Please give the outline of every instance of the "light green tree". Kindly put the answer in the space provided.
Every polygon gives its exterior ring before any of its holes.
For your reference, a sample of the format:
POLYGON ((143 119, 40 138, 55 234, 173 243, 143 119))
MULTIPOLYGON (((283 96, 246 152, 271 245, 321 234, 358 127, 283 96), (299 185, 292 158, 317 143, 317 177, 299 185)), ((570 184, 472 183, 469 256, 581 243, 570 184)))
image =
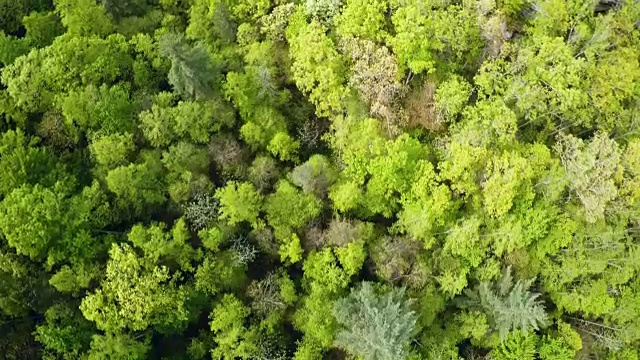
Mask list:
POLYGON ((251 183, 245 183, 230 182, 224 187, 217 190, 215 195, 220 203, 220 218, 224 220, 231 225, 234 225, 244 221, 249 222, 255 228, 261 227, 263 223, 259 216, 260 211, 262 207, 263 197, 255 188, 251 183))
POLYGON ((163 332, 183 331, 191 316, 188 304, 190 292, 187 286, 178 285, 179 275, 170 273, 169 269, 164 266, 157 266, 149 258, 140 258, 129 244, 113 244, 109 252, 109 258, 105 274, 105 278, 97 289, 83 298, 80 308, 84 316, 89 320, 95 323, 98 328, 107 332, 118 333, 125 330, 140 331, 150 328, 163 332))
POLYGON ((411 338, 417 332, 417 314, 410 309, 411 301, 407 300, 403 290, 393 289, 387 293, 379 294, 372 283, 364 282, 351 291, 350 295, 337 301, 334 306, 333 313, 341 327, 336 336, 336 345, 346 350, 354 356, 359 356, 367 360, 380 360, 403 359, 408 358, 411 338))

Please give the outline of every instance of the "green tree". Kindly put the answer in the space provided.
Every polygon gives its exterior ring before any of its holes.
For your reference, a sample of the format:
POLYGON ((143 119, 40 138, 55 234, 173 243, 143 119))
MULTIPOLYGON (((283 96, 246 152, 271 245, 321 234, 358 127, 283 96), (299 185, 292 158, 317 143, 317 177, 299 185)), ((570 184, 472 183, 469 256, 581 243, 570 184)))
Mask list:
POLYGON ((209 180, 209 158, 206 149, 197 147, 188 142, 180 142, 169 147, 168 151, 164 152, 162 156, 162 161, 167 171, 167 176, 166 176, 170 198, 176 202, 183 202, 199 192, 211 190, 213 186, 209 180))
POLYGON ((151 349, 150 340, 146 337, 133 336, 125 333, 107 333, 104 335, 94 335, 91 344, 91 348, 88 354, 88 360, 97 360, 107 358, 117 360, 142 360, 146 358, 151 349))
POLYGON ((327 158, 321 155, 313 155, 307 162, 294 168, 289 176, 292 182, 297 186, 301 188, 307 193, 312 193, 322 197, 326 196, 328 189, 337 179, 337 172, 335 171, 327 158))
POLYGON ((515 331, 510 333, 502 343, 495 349, 491 353, 492 358, 499 360, 532 360, 535 358, 537 337, 533 334, 527 334, 521 331, 515 331))
POLYGON ((296 231, 313 219, 319 215, 322 208, 320 200, 312 194, 307 194, 302 192, 286 180, 282 180, 276 186, 276 191, 267 197, 264 207, 268 223, 275 231, 276 237, 282 240, 288 239, 296 231))
POLYGON ((587 145, 583 141, 571 135, 565 136, 560 136, 555 148, 559 155, 569 181, 569 186, 576 194, 584 207, 584 215, 586 220, 592 223, 603 218, 606 209, 609 202, 617 197, 617 189, 615 179, 621 170, 620 164, 621 152, 616 142, 600 132, 587 145))
POLYGON ((409 344, 417 329, 417 315, 410 308, 412 302, 405 299, 404 290, 394 289, 384 294, 378 294, 372 283, 364 282, 350 293, 348 297, 340 299, 335 303, 333 313, 337 320, 342 326, 336 337, 336 345, 346 350, 353 355, 362 357, 367 360, 388 359, 405 359, 409 354, 409 344))
POLYGON ((192 248, 188 243, 190 234, 183 219, 179 219, 174 225, 170 232, 166 231, 164 223, 157 224, 153 224, 149 227, 138 225, 133 226, 127 236, 129 241, 144 252, 145 257, 155 263, 165 264, 171 268, 176 268, 186 271, 193 271, 192 262, 200 259, 201 253, 192 248))
POLYGON ((175 34, 168 34, 161 38, 160 47, 160 53, 171 60, 171 68, 169 72, 169 81, 176 91, 186 99, 199 99, 208 98, 213 92, 212 83, 216 77, 216 72, 212 67, 211 61, 204 47, 200 46, 191 47, 186 41, 183 35, 175 34))
POLYGON ((45 347, 45 354, 53 358, 60 356, 65 359, 79 358, 88 348, 90 344, 92 334, 94 330, 90 322, 83 318, 81 313, 70 304, 64 303, 58 303, 49 308, 45 313, 45 323, 36 327, 35 338, 45 347))
POLYGON ((138 214, 148 207, 162 205, 166 200, 166 189, 164 181, 164 172, 160 158, 156 152, 146 152, 141 154, 139 162, 120 166, 108 172, 106 179, 106 183, 109 190, 115 194, 119 205, 126 209, 132 209, 138 214))
POLYGON ((0 195, 5 196, 9 194, 12 190, 26 184, 34 185, 40 183, 45 186, 51 186, 58 180, 64 177, 64 171, 54 156, 44 148, 37 146, 40 139, 33 137, 28 137, 21 129, 16 130, 9 130, 0 136, 0 170, 5 176, 0 177, 0 195))
POLYGON ((388 11, 388 3, 384 0, 346 0, 341 13, 335 19, 337 33, 344 37, 357 37, 380 41, 388 35, 384 29, 386 21, 385 15, 388 11))
POLYGON ((98 87, 104 84, 108 86, 113 85, 120 79, 126 78, 132 67, 132 60, 126 38, 120 34, 112 34, 105 38, 95 37, 79 37, 66 34, 57 37, 50 46, 37 50, 33 50, 26 55, 19 58, 10 66, 3 69, 2 76, 2 81, 7 87, 8 92, 18 108, 28 111, 44 111, 53 104, 56 96, 67 91, 92 85, 98 87))
POLYGON ((18 254, 24 255, 36 260, 42 260, 46 259, 49 266, 62 261, 79 262, 85 259, 89 259, 101 249, 98 240, 89 233, 89 229, 94 225, 89 217, 91 213, 99 214, 99 207, 105 205, 100 202, 105 200, 97 187, 88 188, 80 195, 73 197, 68 195, 62 183, 52 189, 46 188, 39 185, 32 186, 25 185, 12 191, 0 204, 0 228, 9 245, 15 248, 18 254))
POLYGON ((97 136, 93 138, 89 147, 92 158, 96 163, 101 171, 108 171, 127 164, 132 160, 132 156, 136 148, 133 139, 133 135, 129 133, 121 134, 116 134, 97 136))
POLYGON ((293 61, 291 71, 298 88, 309 95, 309 99, 316 107, 316 113, 320 116, 328 116, 343 109, 343 100, 348 93, 344 85, 344 65, 342 59, 330 37, 326 35, 324 27, 318 21, 307 22, 304 12, 300 9, 295 12, 287 29, 287 39, 291 47, 290 52, 293 61))
POLYGON ((163 332, 179 332, 184 329, 190 318, 188 302, 190 295, 189 287, 177 284, 179 280, 179 273, 171 274, 168 268, 156 265, 147 258, 140 258, 128 244, 113 244, 109 252, 109 258, 105 274, 105 278, 98 289, 84 297, 80 308, 85 318, 95 323, 98 328, 107 332, 118 333, 125 330, 140 331, 150 328, 163 332))
POLYGON ((211 318, 210 327, 214 334, 214 340, 218 346, 210 352, 213 358, 226 359, 233 359, 237 358, 248 359, 255 350, 255 339, 252 338, 253 334, 245 327, 244 323, 249 314, 250 310, 239 300, 234 295, 226 294, 218 305, 213 310, 210 317, 211 318))
POLYGON ((133 132, 135 125, 134 119, 135 105, 129 100, 130 96, 129 92, 122 84, 111 87, 103 85, 98 88, 91 85, 79 91, 72 90, 65 97, 60 100, 60 108, 65 120, 65 125, 75 130, 76 138, 80 137, 76 128, 91 135, 98 134, 109 135, 114 133, 133 132))
POLYGON ((483 281, 475 289, 465 291, 466 298, 460 303, 464 308, 476 309, 485 313, 493 330, 498 331, 502 340, 511 331, 519 330, 524 334, 532 330, 537 330, 547 325, 548 316, 539 298, 540 294, 532 293, 528 290, 533 281, 522 282, 520 280, 514 283, 510 268, 506 269, 498 283, 492 284, 483 281))
POLYGON ((91 0, 55 0, 54 4, 57 11, 60 15, 61 21, 69 33, 78 36, 87 36, 94 35, 103 36, 112 32, 114 27, 112 19, 105 11, 105 7, 91 0))
POLYGON ((228 224, 233 225, 246 221, 250 223, 255 228, 261 227, 263 223, 259 216, 260 211, 262 207, 263 197, 255 188, 251 183, 245 183, 229 182, 226 186, 217 190, 215 195, 220 204, 220 218, 227 221, 228 224))

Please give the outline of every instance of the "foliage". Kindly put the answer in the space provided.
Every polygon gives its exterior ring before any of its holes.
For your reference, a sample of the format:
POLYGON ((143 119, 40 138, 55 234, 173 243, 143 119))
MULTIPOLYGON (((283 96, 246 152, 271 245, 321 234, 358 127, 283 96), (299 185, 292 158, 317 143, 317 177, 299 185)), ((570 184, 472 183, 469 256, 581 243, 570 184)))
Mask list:
POLYGON ((533 360, 536 353, 536 339, 535 335, 525 334, 521 331, 516 331, 509 334, 506 338, 492 353, 492 358, 499 360, 514 360, 518 359, 529 360, 533 360))
POLYGON ((348 297, 338 300, 334 306, 334 315, 338 321, 345 329, 339 331, 336 338, 336 344, 354 355, 363 357, 365 359, 397 359, 406 358, 408 354, 408 344, 416 330, 416 314, 409 309, 410 304, 404 297, 403 290, 393 290, 386 294, 377 294, 372 283, 364 282, 357 288, 352 290, 348 297))
POLYGON ((292 17, 287 32, 287 39, 291 46, 292 66, 292 74, 297 86, 304 92, 309 94, 309 99, 316 107, 316 113, 320 116, 327 116, 342 109, 342 102, 347 93, 344 86, 343 67, 343 60, 337 51, 333 42, 325 33, 323 26, 316 21, 307 22, 303 12, 299 10, 292 17), (316 44, 312 49, 307 48, 307 44, 316 44))
POLYGON ((211 82, 215 77, 206 51, 202 46, 190 47, 182 35, 168 34, 161 39, 160 48, 161 54, 171 60, 171 68, 168 75, 168 79, 177 92, 187 99, 199 98, 206 98, 211 92, 211 82))
POLYGON ((245 220, 250 223, 255 227, 261 227, 261 221, 258 216, 262 205, 263 197, 258 193, 253 185, 249 183, 228 183, 228 185, 216 191, 216 198, 220 204, 220 218, 227 221, 230 225, 234 225, 245 220))
POLYGON ((155 327, 162 332, 180 331, 186 324, 189 318, 189 311, 186 303, 189 296, 188 289, 175 283, 178 279, 177 274, 172 275, 165 266, 154 266, 150 258, 140 258, 128 244, 118 245, 114 244, 109 252, 110 258, 106 270, 106 277, 96 291, 86 296, 83 300, 80 308, 87 319, 94 322, 99 329, 110 332, 117 332, 127 329, 134 331, 144 330, 150 327, 155 327))
POLYGON ((275 231, 276 238, 288 238, 292 232, 300 228, 319 215, 321 210, 321 203, 314 195, 301 192, 287 181, 281 181, 276 186, 276 191, 266 198, 264 209, 266 213, 266 217, 269 224, 275 231))
POLYGON ((0 356, 9 359, 247 359, 264 360, 371 359, 498 360, 638 359, 640 344, 640 115, 640 2, 609 0, 481 0, 0 0, 0 334, 0 356))
POLYGON ((496 285, 485 282, 478 285, 477 289, 465 291, 467 299, 462 303, 464 307, 481 310, 487 315, 493 330, 498 331, 502 339, 511 331, 518 330, 525 334, 532 330, 538 330, 547 325, 547 315, 541 302, 537 300, 540 295, 527 291, 533 281, 522 282, 518 281, 514 283, 509 267, 496 285))

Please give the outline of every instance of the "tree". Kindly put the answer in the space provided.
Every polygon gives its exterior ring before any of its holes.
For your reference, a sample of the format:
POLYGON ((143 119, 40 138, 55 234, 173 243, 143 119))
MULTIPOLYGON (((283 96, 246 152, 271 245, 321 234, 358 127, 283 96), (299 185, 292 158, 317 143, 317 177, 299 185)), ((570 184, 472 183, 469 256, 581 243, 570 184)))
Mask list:
POLYGON ((88 360, 97 360, 107 358, 117 360, 144 360, 151 349, 150 342, 148 337, 137 337, 124 333, 107 333, 104 335, 94 335, 91 344, 91 348, 88 354, 88 360))
POLYGON ((212 50, 215 49, 219 51, 226 45, 234 43, 237 28, 237 24, 231 18, 231 16, 228 5, 223 2, 217 2, 213 5, 206 1, 194 1, 189 12, 189 24, 186 29, 186 36, 190 39, 204 41, 212 50))
POLYGON ((0 180, 0 195, 5 196, 9 194, 12 190, 26 184, 35 185, 39 183, 45 186, 51 186, 57 181, 64 177, 64 170, 54 156, 44 148, 37 146, 40 140, 34 137, 29 138, 22 130, 18 129, 16 130, 9 130, 0 136, 0 171, 5 175, 0 180))
POLYGON ((338 300, 334 306, 333 314, 342 327, 336 337, 336 345, 346 350, 354 356, 360 356, 367 360, 379 360, 404 359, 409 355, 409 343, 417 328, 417 315, 410 309, 411 301, 405 299, 403 290, 395 289, 383 294, 379 294, 371 283, 363 282, 360 286, 352 290, 349 296, 338 300))
POLYGON ((243 264, 239 264, 234 257, 233 252, 228 251, 213 254, 209 253, 205 254, 202 261, 194 275, 195 283, 195 289, 201 293, 214 296, 223 291, 227 291, 236 290, 242 286, 246 280, 245 271, 247 267, 243 264))
POLYGON ((128 240, 138 248, 142 250, 146 258, 157 264, 165 264, 171 268, 177 268, 187 272, 193 271, 192 262, 201 259, 201 252, 194 250, 188 243, 190 235, 183 219, 179 219, 174 225, 170 232, 166 231, 164 223, 154 224, 147 228, 141 225, 136 225, 132 227, 127 236, 128 240))
POLYGON ((554 338, 549 336, 545 336, 539 343, 538 352, 540 359, 545 360, 566 360, 575 359, 576 351, 572 349, 560 338, 554 338))
POLYGON ((191 47, 185 40, 183 35, 173 33, 162 36, 160 44, 160 53, 171 60, 171 68, 169 72, 169 81, 177 92, 182 95, 185 99, 203 99, 209 97, 213 91, 212 83, 216 77, 216 72, 213 68, 209 56, 203 46, 199 46, 191 47))
POLYGON ((36 327, 35 338, 46 348, 45 353, 54 358, 56 355, 65 358, 77 358, 87 350, 91 341, 91 336, 94 329, 89 322, 83 318, 81 313, 70 304, 64 303, 58 303, 49 308, 45 313, 45 322, 36 327))
POLYGON ((174 106, 174 95, 169 93, 160 93, 156 95, 154 103, 151 108, 140 113, 140 126, 146 138, 156 147, 166 146, 176 139, 182 139, 201 144, 208 143, 212 134, 224 128, 231 127, 235 121, 235 116, 225 103, 217 99, 213 99, 206 101, 180 101, 174 106))
POLYGON ((119 333, 124 330, 141 331, 150 328, 166 333, 183 331, 191 316, 189 310, 188 301, 190 294, 188 287, 178 285, 179 275, 170 273, 168 267, 155 265, 149 258, 140 258, 134 251, 131 246, 125 243, 121 245, 113 244, 109 252, 109 258, 104 279, 98 289, 84 297, 80 308, 85 318, 95 323, 98 328, 109 333, 119 333))
POLYGON ((620 164, 621 152, 616 142, 604 134, 599 132, 587 145, 583 141, 571 135, 565 136, 560 136, 555 148, 559 155, 569 181, 569 186, 577 195, 584 207, 584 215, 586 220, 592 223, 603 218, 606 209, 609 202, 617 197, 617 189, 615 180, 621 170, 620 164))
POLYGON ((164 174, 160 158, 156 152, 146 152, 141 154, 139 163, 136 163, 120 166, 108 172, 106 178, 106 182, 108 189, 116 195, 119 205, 125 208, 133 209, 137 213, 139 213, 149 206, 155 206, 160 205, 166 201, 166 189, 164 183, 164 174))
POLYGON ((498 360, 533 360, 536 353, 536 336, 532 334, 528 334, 522 331, 515 331, 510 333, 502 343, 495 349, 491 353, 492 358, 498 360))
POLYGON ((388 4, 386 0, 346 0, 341 13, 335 17, 336 29, 339 35, 343 37, 356 37, 379 41, 386 38, 387 34, 384 28, 386 21, 385 15, 388 11, 388 4))
POLYGON ((427 9, 419 3, 410 3, 398 8, 391 17, 395 30, 395 36, 388 40, 397 56, 401 66, 405 66, 414 73, 432 72, 438 67, 458 69, 463 68, 469 63, 474 63, 480 54, 484 44, 480 36, 480 30, 476 22, 467 20, 472 16, 466 8, 457 5, 453 5, 433 10, 427 9), (442 57, 442 65, 436 61, 438 57, 442 57))
POLYGON ((404 192, 402 202, 403 209, 398 213, 398 221, 395 226, 400 230, 417 239, 424 241, 428 248, 432 240, 433 232, 440 227, 443 226, 452 212, 453 206, 451 199, 451 192, 447 186, 438 183, 438 178, 431 163, 424 161, 419 161, 415 169, 414 181, 410 189, 404 192))
POLYGON ((248 176, 250 180, 259 191, 264 192, 272 187, 279 177, 279 171, 277 162, 272 157, 266 156, 257 156, 254 160, 248 170, 248 176))
POLYGON ((226 186, 217 190, 215 196, 220 204, 220 219, 226 220, 229 225, 234 225, 247 220, 254 228, 258 228, 262 226, 262 221, 259 217, 259 213, 262 207, 263 197, 255 188, 252 184, 244 182, 243 183, 229 182, 226 186))
POLYGON ((198 231, 208 227, 218 216, 218 203, 211 193, 209 194, 199 190, 183 207, 185 219, 193 231, 198 231))
POLYGON ((112 14, 116 19, 120 19, 124 17, 141 15, 148 10, 148 5, 146 1, 142 0, 100 0, 100 3, 102 3, 106 11, 112 14))
POLYGON ((419 242, 409 238, 385 236, 374 242, 371 247, 371 258, 374 272, 379 278, 393 285, 402 284, 406 286, 419 288, 426 282, 426 268, 422 260, 424 246, 419 242))
POLYGON ((358 90, 361 96, 370 106, 370 115, 379 116, 385 120, 389 131, 394 132, 399 131, 395 127, 402 124, 399 120, 400 116, 397 106, 398 99, 403 93, 403 87, 399 80, 397 61, 385 46, 378 46, 372 41, 353 38, 345 38, 342 42, 342 46, 351 59, 353 66, 353 73, 349 80, 349 84, 358 90))
POLYGON ((297 154, 300 143, 285 132, 277 132, 270 141, 266 149, 282 161, 293 161, 297 162, 297 154))
POLYGON ((97 136, 93 138, 89 147, 92 157, 102 172, 107 172, 121 166, 128 164, 132 160, 132 156, 136 148, 133 139, 133 135, 130 133, 120 134, 116 133, 116 134, 97 136))
POLYGON ((83 131, 93 135, 110 135, 115 133, 132 132, 135 128, 134 116, 135 106, 129 99, 130 95, 128 89, 121 85, 110 87, 103 85, 99 87, 91 85, 79 91, 71 90, 60 102, 60 108, 65 120, 65 125, 74 130, 76 139, 80 136, 79 132, 83 131))
POLYGON ((451 122, 455 119, 457 115, 461 113, 470 97, 472 90, 471 85, 463 78, 459 76, 452 76, 451 78, 440 84, 438 86, 434 95, 435 105, 435 109, 438 117, 443 119, 446 122, 451 122))
POLYGON ((15 250, 8 248, 4 243, 0 248, 0 279, 4 286, 0 288, 0 312, 4 318, 22 319, 30 312, 44 312, 50 304, 51 299, 54 295, 54 291, 49 284, 49 274, 41 269, 37 263, 30 262, 27 257, 17 255, 15 250))
POLYGON ((112 32, 114 26, 111 17, 105 12, 105 7, 90 0, 55 0, 54 4, 57 11, 60 15, 62 24, 66 27, 69 33, 78 36, 87 36, 94 35, 103 36, 112 32))
POLYGON ((105 38, 95 37, 79 37, 66 34, 56 38, 50 46, 41 49, 33 50, 26 55, 19 58, 10 66, 3 69, 2 80, 17 107, 26 111, 46 111, 49 106, 53 105, 55 96, 75 88, 83 88, 89 85, 97 87, 104 84, 108 86, 113 85, 131 71, 133 61, 129 51, 129 45, 121 34, 112 34, 105 38))
POLYGON ((510 268, 506 269, 498 283, 492 284, 485 282, 480 283, 474 290, 465 290, 466 298, 462 300, 461 307, 475 309, 485 312, 493 330, 498 331, 502 340, 511 331, 519 330, 524 334, 532 330, 537 330, 547 325, 548 318, 543 305, 538 299, 539 294, 529 292, 528 289, 534 280, 523 282, 519 280, 514 284, 510 268))
POLYGON ((27 33, 26 39, 31 46, 39 48, 49 46, 57 36, 64 34, 64 29, 56 13, 51 11, 52 12, 33 12, 23 17, 22 21, 27 33))
POLYGON ((321 210, 321 201, 312 194, 306 194, 300 191, 287 181, 283 180, 276 185, 276 191, 267 197, 264 207, 268 223, 275 231, 276 238, 283 240, 289 238, 291 234, 304 226, 311 220, 319 215, 321 210))
POLYGON ((97 187, 85 189, 84 193, 75 197, 68 196, 63 184, 59 183, 52 189, 46 188, 38 184, 34 186, 24 185, 12 191, 0 204, 0 228, 9 245, 15 248, 18 254, 24 255, 36 260, 45 260, 50 266, 59 262, 67 262, 75 263, 92 258, 100 249, 98 240, 87 231, 93 226, 90 217, 91 212, 99 214, 101 203, 104 199, 98 191, 97 187))
POLYGON ((294 302, 297 298, 293 281, 287 275, 271 273, 261 280, 254 280, 247 289, 247 293, 252 299, 251 308, 255 313, 265 317, 276 312, 281 312, 294 302))
POLYGON ((228 359, 240 358, 243 359, 249 358, 252 353, 255 349, 254 339, 244 324, 246 318, 249 314, 249 309, 239 300, 234 295, 226 294, 218 305, 213 310, 210 317, 211 318, 210 327, 214 334, 214 339, 218 346, 210 352, 213 358, 228 359))
POLYGON ((164 166, 167 170, 167 176, 166 176, 170 198, 176 202, 184 202, 198 192, 211 190, 213 187, 209 179, 209 160, 207 150, 203 148, 199 148, 187 142, 179 142, 169 147, 168 151, 164 152, 162 156, 162 161, 164 166))
POLYGON ((11 33, 15 31, 19 28, 22 17, 28 14, 29 8, 29 2, 24 0, 3 0, 0 4, 0 24, 3 24, 0 27, 0 31, 8 33, 11 33))
POLYGON ((274 7, 270 14, 263 16, 260 20, 260 30, 265 36, 268 41, 278 42, 282 43, 286 41, 285 34, 289 19, 296 9, 295 4, 291 3, 286 3, 275 7, 274 7))
POLYGON ((305 7, 305 12, 323 24, 329 26, 333 24, 333 20, 335 16, 339 14, 340 11, 343 4, 343 0, 306 0, 305 7))
POLYGON ((347 93, 343 79, 344 65, 342 59, 336 50, 333 41, 325 33, 324 27, 317 21, 307 23, 304 11, 300 9, 291 17, 287 32, 287 39, 291 47, 290 52, 293 60, 292 69, 292 75, 297 85, 301 90, 309 95, 309 99, 316 107, 316 113, 320 116, 328 116, 333 113, 340 112, 343 107, 342 102, 347 93), (310 49, 309 45, 313 45, 310 49))

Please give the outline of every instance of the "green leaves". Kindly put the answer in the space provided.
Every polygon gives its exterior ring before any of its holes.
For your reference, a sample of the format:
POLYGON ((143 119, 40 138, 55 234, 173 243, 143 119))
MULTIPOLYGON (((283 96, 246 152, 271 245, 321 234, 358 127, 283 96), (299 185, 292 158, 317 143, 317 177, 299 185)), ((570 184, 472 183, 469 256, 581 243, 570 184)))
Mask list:
POLYGON ((409 307, 411 302, 404 299, 404 290, 392 289, 389 293, 378 294, 371 283, 364 282, 357 288, 352 290, 348 297, 340 299, 335 303, 333 313, 337 320, 343 327, 336 335, 336 345, 346 350, 354 356, 360 356, 367 360, 382 359, 386 360, 407 358, 409 341, 416 331, 417 316, 409 307))
POLYGON ((491 353, 492 357, 498 360, 533 360, 536 353, 536 336, 531 334, 527 334, 521 331, 517 331, 509 334, 509 336, 491 353))
MULTIPOLYGON (((59 101, 61 110, 65 120, 65 125, 73 129, 77 127, 81 130, 93 135, 109 135, 120 132, 133 132, 135 128, 134 116, 135 106, 129 99, 129 91, 121 85, 110 87, 103 85, 98 88, 91 85, 79 91, 72 90, 63 98, 59 101)), ((76 134, 76 142, 79 135, 80 134, 76 134)))
POLYGON ((216 197, 220 203, 220 218, 227 221, 230 225, 234 225, 244 221, 248 222, 255 228, 259 228, 263 226, 263 222, 259 217, 259 213, 262 206, 263 196, 259 194, 253 185, 249 183, 244 183, 230 182, 223 188, 216 190, 216 197))
POLYGON ((106 12, 105 7, 90 0, 55 0, 54 4, 57 11, 60 15, 62 24, 67 28, 68 33, 78 36, 89 36, 93 35, 104 36, 108 34, 112 31, 114 26, 111 17, 106 12))
POLYGON ((603 218, 608 203, 617 197, 617 190, 614 179, 619 176, 620 169, 620 159, 621 153, 617 143, 602 133, 598 133, 587 146, 581 139, 570 136, 560 136, 555 149, 559 154, 569 181, 570 186, 584 206, 585 220, 592 223, 603 218))
POLYGON ((358 37, 376 40, 380 41, 386 37, 386 32, 384 31, 385 17, 388 7, 387 0, 346 0, 341 13, 335 19, 337 33, 344 37, 358 37))
POLYGON ((144 330, 150 327, 162 332, 182 331, 190 317, 187 303, 189 296, 189 291, 187 287, 175 284, 179 278, 176 273, 172 275, 167 267, 155 265, 147 259, 138 257, 130 246, 126 244, 118 245, 114 244, 109 252, 110 259, 107 265, 105 278, 98 289, 84 298, 80 307, 85 317, 89 320, 95 322, 98 328, 111 333, 126 330, 137 331, 144 330))
POLYGON ((321 208, 321 201, 312 194, 305 194, 297 189, 287 181, 282 181, 277 184, 275 193, 267 197, 264 208, 266 213, 266 217, 269 224, 274 230, 277 238, 284 239, 290 237, 292 233, 296 231, 320 214, 321 208))
POLYGON ((245 319, 249 314, 249 309, 239 300, 233 295, 228 294, 223 297, 221 301, 214 309, 211 315, 210 327, 215 335, 214 339, 217 345, 217 347, 211 351, 212 357, 223 359, 246 358, 250 355, 254 345, 251 343, 251 335, 244 326, 245 319))
POLYGON ((201 46, 192 47, 188 44, 182 35, 176 34, 167 34, 161 39, 160 48, 160 53, 171 60, 171 68, 169 72, 169 81, 177 92, 182 95, 185 99, 203 99, 209 97, 212 92, 212 83, 216 76, 209 57, 205 49, 201 46))
POLYGON ((291 71, 298 88, 309 95, 309 99, 316 107, 317 116, 329 116, 343 109, 343 100, 348 93, 344 85, 344 65, 341 57, 336 50, 333 41, 326 35, 323 27, 318 21, 307 22, 303 12, 299 9, 292 17, 287 32, 287 39, 291 47, 290 52, 293 61, 291 71))
POLYGON ((640 339, 640 249, 637 242, 640 219, 640 68, 639 5, 632 1, 283 0, 0 0, 0 250, 0 347, 6 358, 121 360, 156 358, 308 360, 343 357, 365 360, 465 359, 569 360, 576 356, 614 360, 637 359, 640 339))
POLYGON ((48 267, 63 261, 75 263, 90 259, 100 248, 98 243, 88 231, 92 224, 89 217, 92 212, 99 212, 98 208, 105 205, 99 203, 103 198, 90 187, 83 195, 71 197, 65 192, 64 185, 58 183, 56 187, 49 189, 38 184, 34 186, 24 185, 12 191, 0 204, 0 228, 9 245, 15 248, 18 253, 29 257, 35 260, 47 260, 48 267))
MULTIPOLYGON (((520 330, 524 334, 532 330, 538 330, 547 325, 547 315, 539 299, 540 294, 531 293, 528 289, 534 281, 523 282, 519 280, 514 283, 511 274, 509 267, 498 282, 492 285, 484 281, 474 289, 465 291, 466 298, 461 305, 466 308, 477 309, 483 311, 489 319, 492 330, 499 332, 502 340, 511 330, 520 330)), ((522 354, 529 354, 529 349, 522 354)))
POLYGON ((137 163, 121 166, 109 171, 105 179, 108 189, 116 195, 117 199, 124 208, 130 208, 139 213, 148 206, 154 206, 162 204, 166 201, 166 189, 164 185, 163 170, 161 162, 157 153, 151 152, 141 154, 140 163, 137 163))

